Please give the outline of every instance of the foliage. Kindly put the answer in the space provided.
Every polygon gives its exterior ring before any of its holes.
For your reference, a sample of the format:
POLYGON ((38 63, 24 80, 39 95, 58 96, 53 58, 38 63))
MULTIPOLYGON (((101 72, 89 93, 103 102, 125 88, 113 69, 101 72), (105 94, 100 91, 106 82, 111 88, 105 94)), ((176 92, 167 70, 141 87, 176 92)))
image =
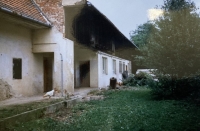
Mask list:
MULTIPOLYGON (((58 115, 56 118, 51 116, 37 120, 25 123, 21 123, 16 127, 10 128, 16 131, 38 130, 55 131, 63 131, 67 130, 72 131, 94 131, 98 130, 105 131, 119 131, 123 130, 130 131, 137 131, 141 130, 150 131, 176 131, 191 130, 196 131, 200 129, 200 116, 199 118, 200 112, 199 108, 184 102, 180 102, 172 100, 162 101, 155 101, 150 99, 150 90, 146 88, 131 88, 132 90, 119 91, 115 90, 108 91, 105 93, 106 99, 102 101, 93 101, 86 103, 81 103, 76 106, 76 110, 80 109, 81 115, 78 110, 76 114, 70 117, 65 113, 59 113, 64 115, 62 116, 58 115), (61 118, 59 117, 67 118, 61 121, 58 121, 57 118, 61 118)), ((58 111, 62 112, 63 110, 58 111)))
POLYGON ((135 31, 131 31, 130 34, 130 39, 136 46, 140 48, 140 47, 145 45, 147 44, 147 40, 149 39, 151 32, 152 31, 154 27, 152 23, 151 22, 147 22, 143 24, 138 26, 138 27, 135 31))
POLYGON ((149 85, 153 86, 155 82, 153 78, 150 74, 143 72, 139 72, 138 74, 134 75, 135 74, 130 74, 127 79, 123 79, 123 84, 127 86, 149 86, 149 85))
POLYGON ((195 73, 199 71, 200 49, 200 19, 198 14, 196 13, 197 9, 194 3, 187 0, 165 0, 164 5, 160 8, 164 11, 163 15, 153 22, 154 27, 149 38, 148 38, 146 46, 140 48, 141 55, 136 56, 135 60, 138 64, 146 67, 152 69, 158 69, 158 71, 164 74, 169 74, 174 77, 176 76, 180 78, 181 77, 190 75, 195 73))
POLYGON ((192 2, 189 0, 164 0, 164 6, 163 4, 162 9, 166 12, 176 11, 185 10, 185 9, 189 11, 189 12, 196 11, 197 9, 194 2, 192 2))
POLYGON ((195 76, 185 77, 178 79, 176 77, 172 77, 169 75, 160 75, 158 79, 159 81, 156 85, 152 86, 151 85, 152 91, 152 95, 153 93, 154 98, 159 99, 184 99, 186 98, 192 100, 193 102, 197 102, 197 104, 200 104, 199 102, 200 98, 200 87, 199 89, 200 81, 200 75, 195 76))

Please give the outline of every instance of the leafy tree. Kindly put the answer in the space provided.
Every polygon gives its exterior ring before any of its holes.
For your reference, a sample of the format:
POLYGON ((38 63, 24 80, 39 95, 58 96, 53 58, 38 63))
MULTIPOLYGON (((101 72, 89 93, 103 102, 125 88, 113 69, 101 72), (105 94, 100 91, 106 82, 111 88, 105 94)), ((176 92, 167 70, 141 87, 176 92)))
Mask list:
POLYGON ((151 22, 147 22, 143 24, 138 26, 138 27, 135 31, 131 31, 130 34, 130 39, 133 43, 134 41, 134 44, 140 48, 142 46, 143 46, 147 44, 148 37, 149 39, 151 32, 152 31, 154 27, 152 23, 151 22))
POLYGON ((164 0, 164 5, 160 8, 164 11, 163 15, 153 22, 154 27, 151 33, 150 37, 146 40, 147 42, 146 46, 142 47, 140 51, 142 55, 137 56, 135 60, 136 60, 138 64, 142 65, 148 68, 157 69, 164 74, 170 74, 171 76, 180 77, 191 75, 196 73, 199 71, 200 63, 200 16, 196 13, 197 9, 194 3, 190 1, 186 0, 164 0))

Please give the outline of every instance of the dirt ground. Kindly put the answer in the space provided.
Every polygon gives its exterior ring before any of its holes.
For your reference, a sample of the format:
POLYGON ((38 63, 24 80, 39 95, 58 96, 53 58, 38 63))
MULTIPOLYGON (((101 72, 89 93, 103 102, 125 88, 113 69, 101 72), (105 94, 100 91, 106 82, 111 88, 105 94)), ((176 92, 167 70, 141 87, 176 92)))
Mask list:
MULTIPOLYGON (((50 98, 43 98, 43 95, 37 95, 39 96, 25 97, 13 97, 9 99, 2 101, 0 101, 0 107, 6 106, 10 105, 23 104, 31 102, 40 101, 45 100, 50 98)), ((57 99, 61 97, 59 97, 53 97, 50 99, 57 99)))
MULTIPOLYGON (((1 101, 0 102, 0 107, 2 107, 10 105, 15 105, 28 103, 33 102, 47 100, 49 99, 48 97, 44 98, 43 99, 43 94, 40 94, 36 96, 26 97, 21 96, 19 97, 14 97, 1 101)), ((75 90, 72 96, 70 97, 80 97, 80 96, 82 97, 87 96, 87 93, 93 90, 97 90, 98 88, 83 87, 81 88, 75 88, 75 90)), ((61 97, 61 94, 57 94, 55 97, 51 97, 50 99, 57 99, 63 98, 65 97, 61 97)))

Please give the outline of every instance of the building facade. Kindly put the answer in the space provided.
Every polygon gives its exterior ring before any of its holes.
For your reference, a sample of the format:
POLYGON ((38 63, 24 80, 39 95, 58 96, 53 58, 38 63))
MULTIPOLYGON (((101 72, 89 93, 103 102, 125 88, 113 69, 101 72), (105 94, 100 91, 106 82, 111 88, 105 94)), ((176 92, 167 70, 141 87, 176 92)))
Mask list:
POLYGON ((10 85, 17 96, 29 96, 44 93, 56 87, 62 90, 66 89, 69 92, 73 93, 75 87, 90 87, 103 88, 108 86, 111 77, 116 77, 119 82, 122 78, 121 73, 126 69, 131 73, 131 61, 121 57, 126 50, 119 51, 122 46, 126 47, 126 45, 135 48, 114 26, 110 21, 103 17, 103 14, 97 11, 95 7, 90 8, 91 4, 84 0, 29 0, 19 1, 16 0, 12 1, 1 1, 0 5, 0 79, 1 79, 10 85), (94 24, 87 24, 87 17, 93 17, 97 16, 101 22, 103 22, 102 26, 96 25, 100 22, 93 21, 94 24), (112 36, 108 35, 104 36, 106 28, 110 28, 112 36), (84 14, 85 10, 87 15, 85 16, 81 14, 84 14), (95 14, 92 14, 94 9, 95 14), (85 30, 86 27, 90 30, 85 30), (86 19, 81 19, 85 17, 86 19))

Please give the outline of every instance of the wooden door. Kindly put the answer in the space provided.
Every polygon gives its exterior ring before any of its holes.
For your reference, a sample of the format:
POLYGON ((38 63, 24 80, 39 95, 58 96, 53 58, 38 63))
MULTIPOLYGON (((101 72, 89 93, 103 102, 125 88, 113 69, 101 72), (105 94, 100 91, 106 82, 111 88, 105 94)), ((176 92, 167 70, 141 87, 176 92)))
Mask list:
POLYGON ((52 75, 53 77, 52 72, 52 58, 50 57, 44 57, 43 61, 44 71, 44 92, 47 92, 52 90, 52 75))

